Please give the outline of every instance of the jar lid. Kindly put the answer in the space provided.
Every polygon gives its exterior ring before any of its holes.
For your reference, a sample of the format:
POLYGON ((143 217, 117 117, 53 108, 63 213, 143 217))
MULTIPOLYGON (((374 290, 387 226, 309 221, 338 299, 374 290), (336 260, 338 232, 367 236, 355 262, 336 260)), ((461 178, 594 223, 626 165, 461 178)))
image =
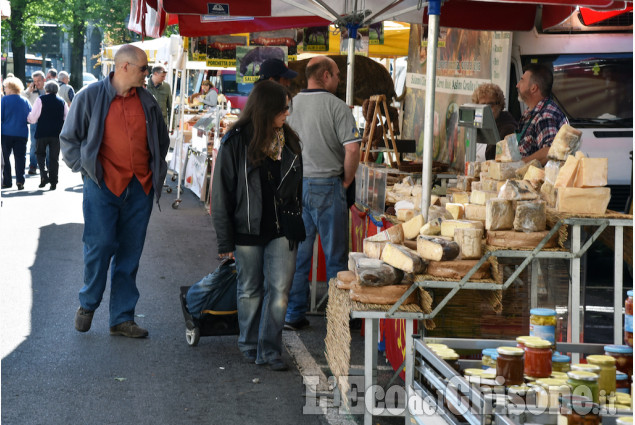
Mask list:
POLYGON ((538 339, 538 340, 543 339, 537 336, 520 336, 516 338, 516 341, 519 343, 525 344, 524 343, 529 340, 533 340, 538 339))
POLYGON ((611 353, 626 354, 633 354, 633 348, 626 345, 605 345, 604 348, 605 352, 611 353))
POLYGON ((579 405, 586 403, 592 404, 593 400, 585 396, 568 393, 569 394, 564 394, 559 396, 559 401, 561 405, 566 407, 570 407, 574 404, 579 405))
POLYGON ((553 354, 552 357, 552 362, 561 363, 569 363, 571 359, 570 358, 569 356, 561 354, 553 354))
POLYGON ((566 379, 550 378, 542 378, 536 380, 535 383, 540 386, 546 389, 552 389, 557 388, 566 387, 566 379))
POLYGON ((616 371, 616 380, 628 380, 628 375, 625 373, 618 371, 616 371))
POLYGON ((524 393, 526 393, 532 389, 528 385, 522 384, 520 385, 509 386, 507 389, 509 394, 519 394, 524 395, 524 393))
POLYGON ((571 367, 572 370, 583 371, 591 372, 594 373, 598 372, 597 373, 601 370, 600 366, 593 364, 572 364, 571 367))
POLYGON ((616 420, 616 424, 620 425, 624 425, 633 424, 633 417, 631 416, 624 416, 622 417, 618 417, 616 420))
POLYGON ((445 349, 450 348, 447 345, 438 343, 427 343, 426 345, 432 350, 443 348, 445 349))
POLYGON ((482 369, 472 368, 468 368, 463 370, 463 372, 465 376, 482 376, 484 372, 484 370, 482 369))
POLYGON ((550 378, 562 379, 566 380, 568 377, 566 372, 552 371, 551 374, 550 378))
POLYGON ((633 290, 629 290, 628 292, 627 290, 627 296, 628 296, 632 297, 633 295, 633 290))
POLYGON ((502 346, 497 348, 497 352, 500 354, 514 356, 521 356, 524 354, 524 350, 522 349, 523 348, 502 346))
POLYGON ((533 348, 545 349, 546 348, 551 348, 551 343, 548 341, 541 339, 532 339, 530 340, 526 340, 524 344, 525 344, 526 347, 533 348))
POLYGON ((488 356, 490 357, 499 355, 496 348, 486 348, 482 350, 482 355, 484 356, 488 356))
MULTIPOLYGON (((627 405, 617 403, 613 406, 618 410, 623 410, 628 411, 632 410, 632 409, 630 405, 631 404, 627 405)), ((631 416, 631 422, 620 422, 619 420, 621 417, 617 419, 616 420, 616 424, 623 425, 629 425, 633 423, 632 418, 631 416)))
POLYGON ((459 354, 452 350, 442 350, 435 353, 444 360, 451 360, 449 361, 457 360, 460 358, 459 354))
POLYGON ((577 370, 573 370, 568 372, 567 371, 567 376, 572 379, 586 381, 597 381, 599 377, 596 373, 589 372, 587 371, 577 370))
POLYGON ((608 366, 615 365, 616 361, 614 357, 606 355, 590 355, 586 357, 587 362, 591 364, 604 366, 608 366))
POLYGON ((530 314, 532 315, 545 316, 554 316, 556 315, 556 311, 552 309, 544 308, 534 308, 530 310, 530 314))
POLYGON ((619 404, 626 404, 630 405, 631 403, 631 395, 626 393, 616 392, 615 395, 616 402, 619 404))

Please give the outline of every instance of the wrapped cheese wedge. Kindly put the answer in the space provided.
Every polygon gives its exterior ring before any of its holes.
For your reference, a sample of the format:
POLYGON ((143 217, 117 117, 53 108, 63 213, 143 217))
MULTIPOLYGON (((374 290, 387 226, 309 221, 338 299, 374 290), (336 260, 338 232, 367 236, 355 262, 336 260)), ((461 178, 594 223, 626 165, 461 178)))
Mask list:
POLYGON ((558 188, 563 187, 573 187, 577 173, 578 168, 579 164, 579 159, 575 158, 573 155, 569 155, 566 159, 566 161, 559 171, 556 179, 554 185, 554 187, 558 188))
POLYGON ((460 253, 460 247, 456 242, 430 236, 420 235, 417 239, 417 252, 423 259, 441 261, 454 260, 460 253))
POLYGON ((508 230, 513 228, 514 218, 515 212, 512 200, 495 198, 487 201, 486 208, 486 217, 485 228, 488 230, 508 230))
POLYGON ((498 162, 511 162, 520 161, 522 157, 519 151, 518 146, 516 135, 512 133, 497 143, 496 147, 496 151, 495 160, 498 162))
POLYGON ((482 247, 483 231, 482 229, 466 228, 457 228, 455 231, 455 242, 460 246, 460 259, 479 259, 482 255, 482 247))
POLYGON ((402 245, 400 245, 389 243, 384 248, 382 252, 381 259, 388 264, 398 269, 408 273, 420 274, 425 272, 427 264, 418 254, 417 252, 402 245))
POLYGON ((495 162, 490 165, 489 172, 489 178, 496 180, 502 180, 513 179, 516 174, 516 170, 524 166, 526 164, 522 161, 517 161, 515 162, 495 162))
POLYGON ((538 194, 531 183, 525 180, 507 180, 498 193, 498 198, 504 199, 515 200, 531 200, 538 199, 539 195, 538 194))
POLYGON ((403 278, 403 271, 391 266, 383 261, 375 259, 360 259, 357 263, 355 272, 359 285, 364 286, 380 286, 393 285, 399 283, 403 278))
POLYGON ((566 160, 568 155, 573 155, 579 149, 581 141, 582 132, 572 127, 567 123, 560 128, 553 141, 547 155, 549 159, 566 160))
MULTIPOLYGON (((357 285, 352 285, 350 289, 350 299, 354 301, 370 304, 390 305, 395 304, 410 287, 410 285, 392 285, 380 287, 373 287, 357 285)), ((416 304, 418 299, 416 290, 406 299, 406 301, 402 304, 416 304)))
POLYGON ((517 204, 513 226, 514 230, 518 232, 537 232, 546 230, 546 207, 545 202, 537 200, 535 201, 528 201, 520 202, 517 204))
POLYGON ((419 233, 422 235, 428 235, 432 236, 436 235, 440 235, 441 231, 441 224, 443 219, 439 217, 425 224, 420 228, 419 233))
POLYGON ((521 167, 516 170, 516 179, 522 180, 530 166, 533 166, 538 168, 542 168, 541 162, 533 158, 533 160, 521 167))

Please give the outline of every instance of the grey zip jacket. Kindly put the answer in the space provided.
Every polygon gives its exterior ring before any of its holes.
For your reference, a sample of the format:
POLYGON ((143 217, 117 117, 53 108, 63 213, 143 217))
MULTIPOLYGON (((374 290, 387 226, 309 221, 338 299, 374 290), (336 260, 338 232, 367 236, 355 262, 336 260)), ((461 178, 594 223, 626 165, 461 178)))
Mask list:
MULTIPOLYGON (((81 172, 83 176, 90 177, 100 188, 103 180, 103 168, 98 157, 103 138, 105 121, 111 103, 117 92, 111 84, 112 72, 108 78, 85 87, 77 93, 71 106, 60 135, 60 146, 64 162, 75 172, 81 172)), ((150 169, 152 173, 152 183, 157 204, 160 198, 164 181, 167 173, 167 164, 165 160, 170 144, 167 128, 164 122, 160 108, 154 97, 145 88, 136 88, 146 119, 147 138, 150 155, 150 169)))
MULTIPOLYGON (((247 159, 247 150, 251 137, 251 125, 245 128, 233 128, 225 135, 219 149, 214 169, 212 188, 211 209, 212 217, 217 236, 218 253, 235 252, 235 234, 259 235, 263 204, 261 183, 259 168, 252 165, 247 159)), ((276 196, 276 204, 278 220, 283 221, 286 214, 296 215, 302 224, 302 158, 291 150, 287 143, 282 150, 281 167, 281 179, 276 196)), ((293 236, 284 234, 291 240, 293 236)))

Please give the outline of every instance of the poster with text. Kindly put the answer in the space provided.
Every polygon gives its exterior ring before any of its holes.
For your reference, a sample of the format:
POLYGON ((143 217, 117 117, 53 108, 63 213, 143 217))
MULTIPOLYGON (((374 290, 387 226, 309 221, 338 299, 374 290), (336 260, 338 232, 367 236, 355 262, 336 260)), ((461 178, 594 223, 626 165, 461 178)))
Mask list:
POLYGON ((303 51, 307 52, 320 51, 320 52, 329 50, 329 26, 322 26, 320 27, 311 27, 303 29, 303 43, 302 47, 303 51))
POLYGON ((267 47, 263 46, 238 46, 236 50, 236 79, 237 83, 252 83, 258 80, 260 67, 265 60, 274 58, 281 60, 286 64, 288 63, 287 56, 287 46, 271 46, 267 47))
POLYGON ((228 36, 212 36, 198 38, 205 40, 204 43, 199 41, 199 50, 205 46, 207 66, 224 67, 232 67, 236 66, 236 47, 247 45, 247 36, 228 36))
POLYGON ((297 47, 302 35, 302 30, 292 29, 285 29, 283 30, 251 33, 249 45, 252 46, 286 46, 288 50, 288 60, 297 60, 297 47))

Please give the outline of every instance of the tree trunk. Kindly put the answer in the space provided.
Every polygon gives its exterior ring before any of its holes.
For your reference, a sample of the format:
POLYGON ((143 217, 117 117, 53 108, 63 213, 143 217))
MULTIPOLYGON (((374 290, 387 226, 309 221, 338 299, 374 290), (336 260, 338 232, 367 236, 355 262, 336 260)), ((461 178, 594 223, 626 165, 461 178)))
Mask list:
POLYGON ((74 11, 73 13, 73 22, 70 33, 71 33, 73 41, 71 45, 71 77, 70 84, 78 92, 83 86, 83 56, 85 40, 85 33, 86 23, 78 17, 74 11))
POLYGON ((26 51, 26 47, 23 40, 23 21, 24 9, 14 8, 12 11, 12 18, 10 35, 13 54, 13 60, 14 68, 13 72, 14 76, 18 78, 26 84, 26 62, 25 57, 26 51))

